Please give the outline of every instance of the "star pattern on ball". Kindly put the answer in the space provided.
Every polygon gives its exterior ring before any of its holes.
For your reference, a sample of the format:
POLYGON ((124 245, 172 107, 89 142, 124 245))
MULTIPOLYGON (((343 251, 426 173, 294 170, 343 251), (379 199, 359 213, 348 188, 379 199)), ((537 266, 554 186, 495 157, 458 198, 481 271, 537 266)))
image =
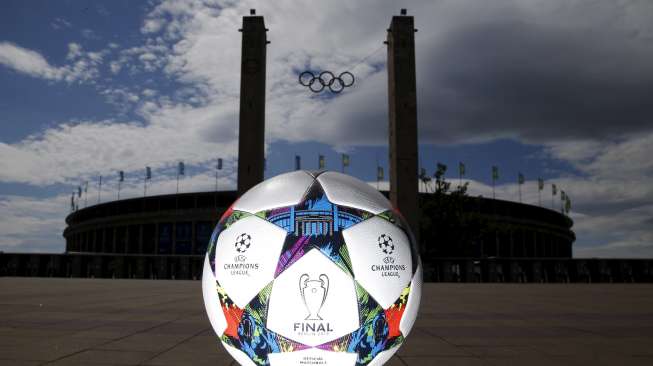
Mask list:
POLYGON ((345 242, 342 236, 343 230, 374 216, 371 212, 356 208, 335 204, 329 201, 319 182, 315 181, 299 204, 258 213, 256 215, 286 230, 288 234, 279 260, 275 278, 312 249, 316 249, 320 251, 347 273, 353 277, 353 271, 345 242))
POLYGON ((379 247, 385 254, 390 255, 394 252, 395 248, 392 238, 389 235, 385 234, 381 234, 378 238, 378 243, 379 247))
POLYGON ((242 253, 246 252, 249 248, 251 244, 251 237, 250 235, 246 233, 241 233, 237 238, 235 243, 235 247, 238 252, 242 253))

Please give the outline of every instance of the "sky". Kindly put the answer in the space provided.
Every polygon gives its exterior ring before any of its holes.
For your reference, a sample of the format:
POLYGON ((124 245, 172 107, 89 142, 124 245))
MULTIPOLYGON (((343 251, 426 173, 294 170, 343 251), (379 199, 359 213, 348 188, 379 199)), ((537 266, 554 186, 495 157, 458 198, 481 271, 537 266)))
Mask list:
POLYGON ((88 180, 88 192, 76 201, 81 207, 117 199, 118 171, 125 171, 120 198, 142 196, 145 165, 153 168, 147 195, 175 193, 177 163, 183 160, 187 169, 180 183, 180 192, 207 191, 216 188, 215 167, 217 157, 225 161, 217 182, 218 189, 234 189, 238 130, 241 17, 255 7, 268 26, 266 126, 266 178, 294 169, 295 155, 301 156, 303 169, 317 169, 318 155, 325 155, 328 169, 340 170, 340 154, 350 154, 351 164, 345 172, 374 183, 377 164, 388 170, 388 108, 385 36, 391 17, 405 7, 416 20, 416 60, 420 165, 432 175, 438 162, 448 165, 447 178, 458 181, 458 162, 464 162, 471 195, 492 196, 491 166, 499 166, 496 198, 518 201, 518 173, 527 178, 522 188, 522 202, 560 210, 559 196, 551 197, 551 183, 571 197, 575 257, 653 257, 653 3, 649 1, 512 0, 306 1, 165 0, 161 1, 3 1, 0 6, 0 252, 64 252, 64 219, 70 211, 71 192, 88 180), (304 70, 351 71, 357 82, 338 95, 310 93, 296 81, 304 70), (538 195, 537 178, 545 179, 545 189, 538 195), (98 176, 103 176, 102 190, 98 190, 98 176))

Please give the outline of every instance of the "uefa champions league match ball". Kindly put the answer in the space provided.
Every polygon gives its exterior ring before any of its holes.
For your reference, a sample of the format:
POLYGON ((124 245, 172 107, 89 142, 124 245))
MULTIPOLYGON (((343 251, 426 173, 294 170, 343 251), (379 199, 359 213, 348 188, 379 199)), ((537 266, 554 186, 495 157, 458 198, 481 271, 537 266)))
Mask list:
POLYGON ((422 280, 421 265, 415 241, 407 224, 386 198, 371 186, 355 178, 336 172, 295 171, 266 180, 246 192, 224 213, 212 235, 205 259, 202 281, 203 296, 209 320, 221 343, 237 362, 245 366, 308 366, 312 365, 329 366, 382 365, 390 359, 407 337, 415 321, 420 301, 422 280))

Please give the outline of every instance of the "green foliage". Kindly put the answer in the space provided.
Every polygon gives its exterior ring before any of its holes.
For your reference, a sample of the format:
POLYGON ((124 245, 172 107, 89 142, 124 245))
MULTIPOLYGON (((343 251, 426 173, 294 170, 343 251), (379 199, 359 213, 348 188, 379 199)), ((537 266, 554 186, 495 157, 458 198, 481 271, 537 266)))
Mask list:
POLYGON ((488 230, 488 221, 475 209, 477 200, 467 194, 468 182, 456 185, 452 190, 452 183, 447 181, 444 176, 448 167, 443 164, 438 164, 435 176, 435 193, 422 195, 420 204, 421 208, 420 231, 420 253, 424 258, 470 256, 480 256, 480 243, 483 236, 488 230))

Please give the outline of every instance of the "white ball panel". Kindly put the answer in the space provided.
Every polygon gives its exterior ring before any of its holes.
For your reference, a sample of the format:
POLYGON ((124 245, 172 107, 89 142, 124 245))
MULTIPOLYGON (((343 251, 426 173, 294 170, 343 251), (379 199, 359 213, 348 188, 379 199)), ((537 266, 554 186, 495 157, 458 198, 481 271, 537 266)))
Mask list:
POLYGON ((317 180, 321 185, 330 201, 336 204, 346 206, 357 208, 376 214, 392 209, 390 202, 378 191, 368 184, 362 181, 352 177, 338 172, 328 171, 318 176, 317 180))
POLYGON ((217 280, 238 307, 243 308, 270 282, 274 279, 274 275, 285 238, 287 234, 285 230, 256 216, 249 216, 238 221, 220 233, 216 245, 215 272, 217 280))
POLYGON ((404 313, 400 322, 400 330, 403 336, 407 337, 411 330, 415 322, 418 312, 421 299, 423 276, 422 264, 419 262, 415 275, 414 274, 411 284, 410 291, 404 313))
POLYGON ((380 366, 384 365, 387 361, 389 361, 399 348, 401 346, 397 346, 388 350, 380 352, 368 365, 369 366, 380 366))
POLYGON ((218 336, 222 336, 222 335, 227 327, 227 323, 217 294, 217 284, 209 262, 208 253, 205 257, 202 278, 202 288, 204 303, 209 320, 214 330, 218 336))
POLYGON ((412 275, 412 260, 409 239, 401 229, 384 219, 378 217, 374 217, 348 228, 342 232, 350 256, 355 278, 384 309, 389 308, 397 299, 403 290, 410 282, 412 275), (390 237, 392 244, 385 244, 390 237), (384 245, 390 245, 387 249, 384 245))
POLYGON ((353 353, 339 352, 331 352, 319 349, 309 349, 301 351, 284 353, 273 353, 269 354, 268 358, 270 362, 270 366, 309 366, 313 365, 328 366, 352 366, 356 364, 357 358, 357 354, 353 353))
POLYGON ((246 354, 238 349, 231 346, 223 342, 222 343, 223 345, 229 354, 242 366, 257 366, 246 354))
POLYGON ((353 279, 317 249, 313 249, 306 254, 277 277, 274 281, 270 297, 267 324, 269 329, 290 339, 311 346, 316 346, 330 341, 356 330, 359 326, 357 299, 353 279))
POLYGON ((280 207, 292 206, 299 203, 308 189, 314 181, 314 178, 308 173, 304 171, 296 171, 276 176, 260 183, 249 190, 240 197, 234 205, 232 209, 246 212, 253 213, 280 207))

